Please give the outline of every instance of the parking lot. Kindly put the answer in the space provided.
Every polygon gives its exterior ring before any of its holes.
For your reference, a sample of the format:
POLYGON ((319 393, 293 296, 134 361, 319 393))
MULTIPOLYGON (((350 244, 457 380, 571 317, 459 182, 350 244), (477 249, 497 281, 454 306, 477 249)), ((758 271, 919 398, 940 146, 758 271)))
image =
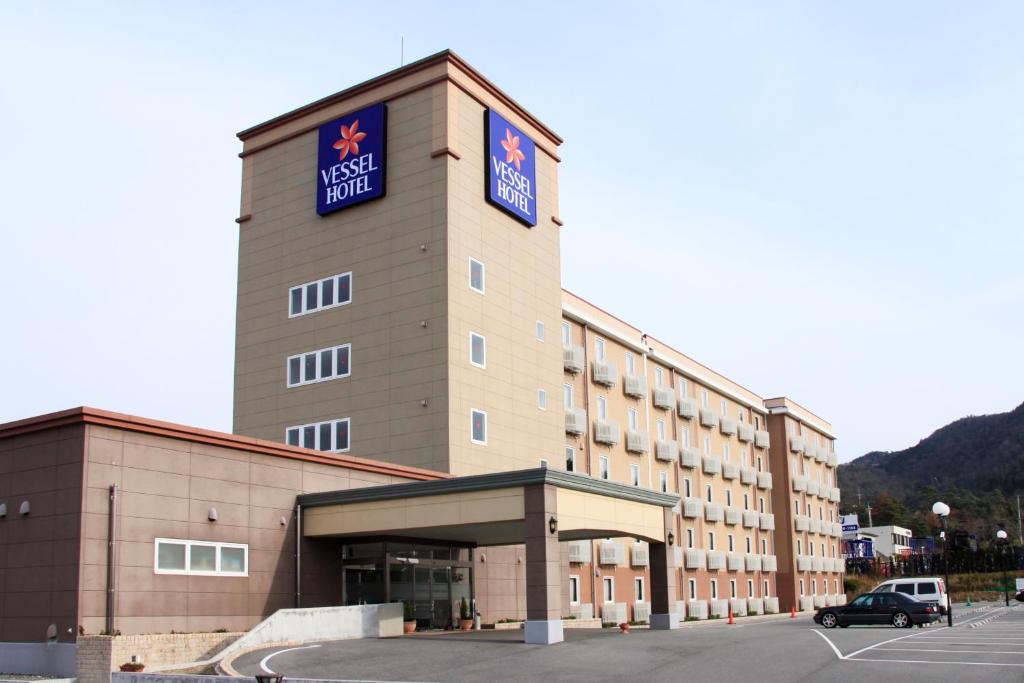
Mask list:
POLYGON ((952 630, 942 621, 925 628, 900 629, 878 625, 826 630, 814 624, 806 612, 791 620, 785 615, 768 618, 742 618, 731 627, 722 621, 687 625, 676 631, 636 630, 624 636, 613 630, 566 630, 566 642, 553 646, 524 645, 521 631, 489 631, 408 636, 404 638, 313 643, 297 648, 270 648, 238 657, 233 667, 245 676, 273 671, 287 677, 369 681, 593 681, 616 680, 663 681, 751 681, 781 683, 811 679, 835 681, 979 681, 1024 681, 1024 605, 1005 609, 1000 603, 955 608, 957 624, 952 630))

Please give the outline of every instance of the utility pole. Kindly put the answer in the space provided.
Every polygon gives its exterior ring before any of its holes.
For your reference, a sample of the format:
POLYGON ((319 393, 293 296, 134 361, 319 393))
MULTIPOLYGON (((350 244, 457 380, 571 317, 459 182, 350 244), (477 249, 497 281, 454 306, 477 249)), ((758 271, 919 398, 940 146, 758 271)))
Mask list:
POLYGON ((868 503, 866 509, 868 515, 869 527, 873 527, 873 523, 872 519, 871 508, 870 503, 868 503))

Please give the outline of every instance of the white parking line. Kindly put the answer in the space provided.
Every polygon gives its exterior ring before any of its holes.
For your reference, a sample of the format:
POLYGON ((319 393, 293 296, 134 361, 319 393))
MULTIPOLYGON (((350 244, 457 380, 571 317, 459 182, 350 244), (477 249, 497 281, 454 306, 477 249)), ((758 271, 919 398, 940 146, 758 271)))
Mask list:
POLYGON ((933 664, 948 665, 954 664, 957 665, 983 666, 1008 667, 1024 667, 1024 663, 1002 663, 980 662, 944 661, 922 660, 884 659, 879 659, 860 658, 848 661, 869 662, 898 663, 933 664))
POLYGON ((276 675, 276 672, 270 669, 267 665, 270 659, 280 654, 287 652, 298 650, 321 647, 318 643, 313 645, 303 646, 284 649, 273 652, 262 659, 259 664, 260 669, 266 672, 266 673, 276 675))
POLYGON ((959 650, 937 649, 902 648, 875 648, 876 650, 885 651, 901 651, 924 652, 949 653, 975 653, 998 654, 1004 654, 1024 656, 1024 652, 1018 651, 1004 651, 982 650, 959 650))

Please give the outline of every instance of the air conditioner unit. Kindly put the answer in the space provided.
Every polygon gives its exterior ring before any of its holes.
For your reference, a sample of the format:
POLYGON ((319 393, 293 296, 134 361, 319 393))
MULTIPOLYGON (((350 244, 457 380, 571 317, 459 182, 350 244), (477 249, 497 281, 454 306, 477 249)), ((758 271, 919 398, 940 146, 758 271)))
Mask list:
POLYGON ((586 563, 590 561, 591 557, 591 541, 573 541, 569 543, 569 562, 574 563, 586 563))
POLYGON ((656 387, 653 392, 653 403, 655 407, 666 410, 673 410, 676 405, 675 394, 673 389, 664 387, 656 387))
POLYGON ((775 518, 773 514, 767 513, 760 513, 760 530, 775 530, 775 518))
POLYGON ((617 444, 620 440, 618 423, 612 421, 596 420, 594 427, 594 440, 599 443, 610 445, 617 444))
POLYGON ((677 405, 677 412, 680 417, 686 419, 692 419, 697 416, 698 410, 696 400, 691 398, 681 398, 677 405))
POLYGON ((702 426, 712 428, 718 427, 719 421, 718 415, 714 410, 708 409, 700 409, 700 421, 702 426))
POLYGON ((625 395, 636 398, 642 398, 646 396, 647 392, 647 382, 645 377, 636 375, 626 375, 624 378, 623 388, 625 395))
POLYGON ((721 505, 707 503, 705 506, 705 519, 710 522, 718 522, 723 520, 723 509, 721 505))
POLYGON ((645 543, 637 543, 632 546, 631 557, 631 567, 646 567, 650 565, 649 554, 649 546, 645 543))
POLYGON ((719 421, 720 432, 724 435, 729 436, 735 435, 737 430, 737 422, 734 418, 722 416, 719 421))
POLYGON ((680 466, 687 468, 695 468, 699 466, 700 462, 700 454, 696 449, 690 448, 683 448, 681 452, 680 461, 680 466))
POLYGON ((746 467, 741 467, 740 476, 741 474, 741 482, 746 485, 755 484, 757 479, 757 471, 752 468, 746 467))
POLYGON ((703 458, 703 472, 706 474, 718 474, 721 470, 721 460, 715 456, 705 455, 703 458))
POLYGON ((722 463, 722 475, 724 479, 734 480, 738 478, 740 468, 737 463, 727 461, 722 463))
POLYGON ((765 489, 772 489, 772 474, 766 471, 762 471, 757 473, 757 484, 758 488, 765 489))
POLYGON ((703 508, 703 503, 702 499, 696 498, 685 498, 683 501, 683 516, 689 518, 696 518, 701 516, 703 508))
POLYGON ((744 560, 742 555, 735 553, 729 553, 727 557, 727 567, 729 571, 739 571, 743 570, 744 564, 744 560))
POLYGON ((643 454, 650 451, 650 438, 648 433, 629 430, 626 434, 626 450, 633 453, 643 454))
POLYGON ((592 365, 592 378, 595 383, 610 387, 615 385, 618 373, 617 368, 614 364, 604 361, 594 361, 592 365))
POLYGON ((770 446, 770 441, 769 432, 765 430, 759 430, 755 432, 754 443, 755 447, 762 449, 768 449, 770 446))
POLYGON ((587 417, 585 411, 580 408, 567 408, 565 414, 565 431, 570 434, 582 435, 586 433, 587 425, 587 417))
POLYGON ((658 441, 656 444, 655 454, 658 461, 673 462, 678 458, 678 444, 674 441, 658 441))
POLYGON ((602 565, 622 565, 625 561, 625 553, 624 546, 621 542, 615 541, 601 541, 600 546, 599 563, 602 565))
POLYGON ((582 347, 574 346, 572 347, 563 347, 563 366, 565 371, 575 374, 583 371, 584 367, 584 351, 582 347))
POLYGON ((753 441, 755 437, 755 427, 749 423, 741 422, 738 427, 738 438, 740 441, 748 443, 753 441))

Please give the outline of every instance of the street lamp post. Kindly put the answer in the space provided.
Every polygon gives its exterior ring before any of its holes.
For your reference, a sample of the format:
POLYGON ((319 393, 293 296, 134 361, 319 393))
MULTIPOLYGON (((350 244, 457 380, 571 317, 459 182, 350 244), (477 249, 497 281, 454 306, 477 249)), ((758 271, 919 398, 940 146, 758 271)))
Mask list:
POLYGON ((1003 529, 999 529, 996 534, 997 538, 997 542, 1000 548, 1000 558, 1002 566, 1002 573, 1004 592, 1005 607, 1009 607, 1009 603, 1006 564, 1007 566, 1006 555, 1006 550, 1008 542, 1007 532, 1003 529))
POLYGON ((948 505, 942 502, 935 502, 932 508, 933 513, 939 517, 942 527, 943 549, 943 559, 947 601, 947 623, 949 627, 953 627, 951 588, 949 580, 948 555, 948 536, 946 526, 946 519, 950 513, 950 509, 948 505))

